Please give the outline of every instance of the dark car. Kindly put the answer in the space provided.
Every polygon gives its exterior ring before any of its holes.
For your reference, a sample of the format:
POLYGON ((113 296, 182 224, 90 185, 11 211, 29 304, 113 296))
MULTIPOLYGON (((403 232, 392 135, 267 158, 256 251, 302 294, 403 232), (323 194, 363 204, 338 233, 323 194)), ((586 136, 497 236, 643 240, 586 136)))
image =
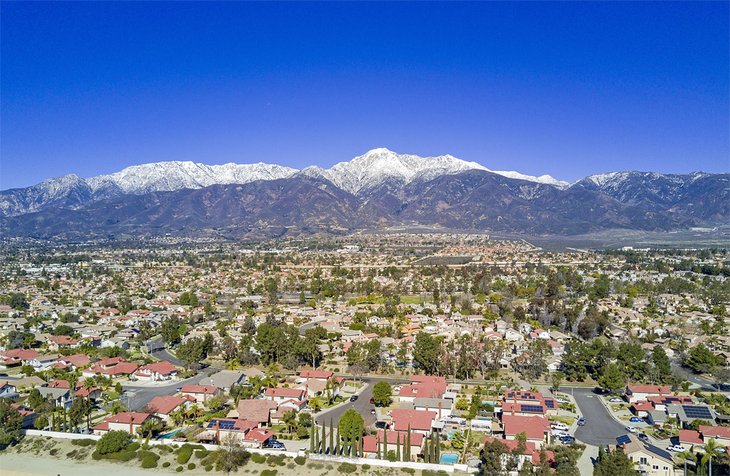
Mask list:
POLYGON ((567 435, 566 435, 559 438, 561 442, 562 443, 568 445, 566 444, 571 444, 575 442, 576 440, 573 436, 567 435))
POLYGON ((269 440, 264 446, 264 447, 269 449, 284 450, 286 449, 284 444, 277 440, 269 440))
POLYGON ((647 434, 643 433, 639 433, 641 434, 638 434, 638 438, 643 441, 645 442, 649 442, 649 438, 647 434))
POLYGON ((390 425, 387 422, 383 421, 378 421, 375 423, 375 427, 379 429, 388 429, 390 425))
POLYGON ((375 402, 374 398, 370 398, 369 403, 371 404, 375 404, 375 402))
POLYGON ((586 421, 584 417, 579 417, 577 424, 580 426, 584 426, 586 423, 586 421))
POLYGON ((358 400, 358 396, 356 395, 354 395, 350 397, 350 401, 353 402, 357 400, 358 400))

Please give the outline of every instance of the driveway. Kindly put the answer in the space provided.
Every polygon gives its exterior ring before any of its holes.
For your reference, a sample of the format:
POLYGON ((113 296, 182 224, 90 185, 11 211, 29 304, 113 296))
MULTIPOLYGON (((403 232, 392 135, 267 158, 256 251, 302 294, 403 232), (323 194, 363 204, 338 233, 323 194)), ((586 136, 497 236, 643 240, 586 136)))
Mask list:
POLYGON ((575 434, 576 439, 589 445, 599 446, 603 446, 616 443, 616 437, 627 433, 624 427, 611 416, 606 408, 600 400, 600 395, 593 393, 593 389, 581 388, 572 388, 562 387, 560 391, 573 395, 580 410, 586 421, 586 425, 577 427, 575 434))
POLYGON ((168 352, 163 342, 162 343, 162 338, 158 337, 147 342, 147 346, 150 351, 150 355, 159 360, 165 360, 169 362, 178 367, 184 367, 184 363, 180 360, 168 352))
POLYGON ((200 371, 193 377, 183 380, 178 380, 165 385, 149 386, 123 385, 124 394, 121 400, 127 405, 130 410, 137 411, 144 409, 147 404, 156 396, 171 395, 175 394, 177 388, 187 384, 201 384, 205 385, 209 384, 208 377, 208 373, 217 371, 218 369, 209 367, 200 371))
POLYGON ((333 408, 324 411, 317 415, 315 419, 318 424, 328 425, 331 419, 334 425, 337 425, 341 416, 349 409, 353 408, 362 415, 366 427, 375 423, 377 417, 369 412, 374 409, 374 405, 369 403, 370 398, 372 398, 372 393, 374 384, 370 383, 366 383, 364 387, 359 394, 358 400, 354 402, 349 401, 333 408))

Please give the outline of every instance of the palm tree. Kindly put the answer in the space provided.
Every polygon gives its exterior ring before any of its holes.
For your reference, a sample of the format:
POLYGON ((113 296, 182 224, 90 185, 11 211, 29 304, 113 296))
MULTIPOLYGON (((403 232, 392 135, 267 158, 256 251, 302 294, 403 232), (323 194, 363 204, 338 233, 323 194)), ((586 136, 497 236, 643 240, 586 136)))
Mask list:
POLYGON ((684 451, 684 452, 678 454, 677 456, 681 463, 683 464, 684 468, 684 475, 686 476, 687 474, 687 465, 688 461, 694 463, 696 462, 696 457, 693 452, 688 451, 684 451))
POLYGON ((321 409, 323 405, 322 398, 318 396, 314 396, 316 397, 312 397, 309 401, 309 405, 313 412, 316 413, 321 409))
POLYGON ((292 410, 284 414, 282 419, 286 426, 289 433, 291 433, 292 429, 296 422, 296 413, 292 410))
POLYGON ((704 466, 707 462, 708 466, 708 475, 712 476, 712 459, 718 457, 719 453, 720 446, 715 439, 710 439, 705 445, 704 451, 705 451, 700 463, 704 466))

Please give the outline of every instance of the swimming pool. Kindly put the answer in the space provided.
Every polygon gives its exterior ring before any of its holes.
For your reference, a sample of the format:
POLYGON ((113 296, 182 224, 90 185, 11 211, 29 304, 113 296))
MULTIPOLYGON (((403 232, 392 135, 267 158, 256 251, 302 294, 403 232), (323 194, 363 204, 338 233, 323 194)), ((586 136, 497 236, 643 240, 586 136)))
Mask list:
POLYGON ((176 430, 172 432, 162 435, 161 435, 157 438, 162 439, 171 439, 175 437, 181 430, 176 430))
POLYGON ((440 460, 440 464, 456 464, 459 458, 459 455, 455 453, 445 453, 441 455, 440 460))

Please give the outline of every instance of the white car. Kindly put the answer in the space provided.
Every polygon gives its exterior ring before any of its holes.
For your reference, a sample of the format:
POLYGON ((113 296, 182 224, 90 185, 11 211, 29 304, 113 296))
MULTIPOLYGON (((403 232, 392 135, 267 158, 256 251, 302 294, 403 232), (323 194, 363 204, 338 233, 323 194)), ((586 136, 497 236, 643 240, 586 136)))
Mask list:
POLYGON ((557 430, 568 431, 569 429, 569 427, 565 424, 561 423, 557 422, 559 423, 552 423, 551 426, 552 429, 557 430))
POLYGON ((636 433, 637 431, 638 430, 634 427, 632 426, 628 426, 624 428, 631 433, 636 433))
POLYGON ((552 432, 551 431, 553 437, 560 438, 566 436, 571 436, 565 431, 560 430, 556 429, 553 429, 552 432))
POLYGON ((623 403, 624 401, 623 399, 619 398, 612 398, 608 401, 611 403, 623 403))
POLYGON ((677 452, 685 452, 686 450, 686 448, 680 445, 672 445, 667 448, 668 451, 677 452))

